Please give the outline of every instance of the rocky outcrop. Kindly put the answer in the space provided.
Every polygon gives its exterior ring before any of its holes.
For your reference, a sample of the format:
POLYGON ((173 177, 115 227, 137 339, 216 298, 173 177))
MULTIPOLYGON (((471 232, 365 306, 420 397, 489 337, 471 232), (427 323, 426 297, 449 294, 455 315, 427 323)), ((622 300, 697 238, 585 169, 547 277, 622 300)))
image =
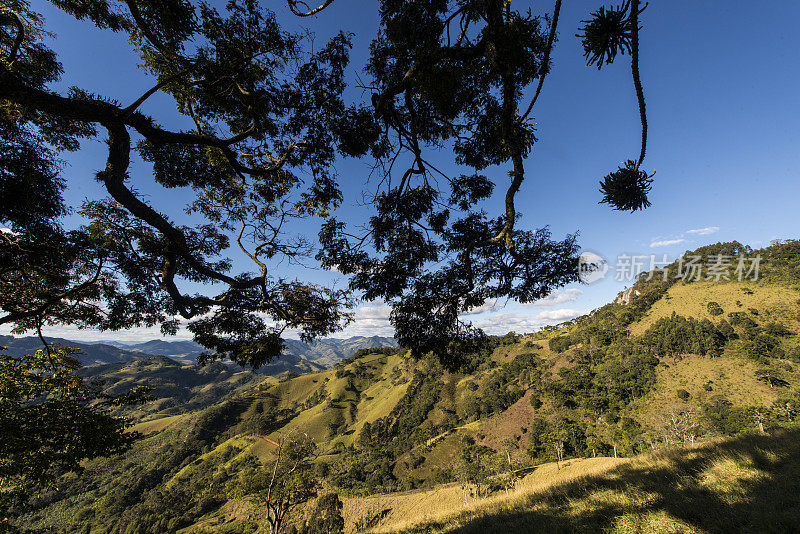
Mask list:
POLYGON ((620 293, 615 300, 615 303, 620 304, 626 305, 630 303, 631 299, 642 294, 638 289, 631 287, 620 293))

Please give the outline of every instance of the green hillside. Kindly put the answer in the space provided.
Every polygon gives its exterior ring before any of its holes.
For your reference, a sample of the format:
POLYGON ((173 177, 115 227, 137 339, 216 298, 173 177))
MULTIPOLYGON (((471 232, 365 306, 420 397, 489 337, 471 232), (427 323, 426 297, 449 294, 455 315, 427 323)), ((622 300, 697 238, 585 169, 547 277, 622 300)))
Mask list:
MULTIPOLYGON (((89 366, 118 363, 134 361, 149 356, 130 349, 103 343, 82 343, 61 338, 53 338, 47 337, 47 343, 52 344, 66 346, 78 349, 74 356, 82 366, 89 366)), ((42 340, 35 336, 19 337, 0 335, 0 347, 6 347, 7 353, 12 356, 17 357, 27 354, 32 354, 43 348, 42 340)))
POLYGON ((169 358, 161 356, 151 356, 133 362, 93 366, 81 370, 81 375, 87 379, 101 383, 105 392, 114 395, 127 392, 138 386, 146 386, 152 388, 150 395, 153 401, 130 407, 120 407, 118 411, 139 420, 143 420, 180 414, 210 406, 219 402, 234 393, 254 386, 265 379, 265 375, 227 365, 216 363, 203 367, 182 364, 169 358))
MULTIPOLYGON (((640 278, 630 303, 615 302, 561 326, 525 336, 490 337, 480 349, 462 353, 459 368, 446 370, 434 358, 409 359, 405 350, 393 348, 359 352, 330 369, 296 376, 268 377, 256 384, 218 370, 219 382, 230 388, 223 401, 206 407, 189 403, 166 418, 151 418, 132 428, 144 435, 127 455, 88 462, 83 473, 64 478, 57 488, 40 498, 37 510, 25 518, 32 527, 77 532, 247 532, 263 524, 263 514, 252 504, 232 498, 229 490, 241 471, 273 461, 276 442, 285 436, 306 436, 315 443, 314 472, 324 491, 336 491, 344 501, 346 529, 485 532, 490 531, 566 530, 636 532, 758 531, 756 524, 774 532, 798 529, 795 501, 778 496, 780 491, 797 492, 789 475, 797 471, 796 424, 800 397, 800 243, 789 241, 758 251, 763 257, 761 279, 754 281, 689 282, 658 276, 640 278)), ((747 250, 736 242, 703 247, 694 253, 703 256, 747 250)), ((132 383, 148 363, 136 362, 140 369, 127 368, 132 383)), ((309 513, 311 503, 294 515, 295 522, 309 513)), ((197 379, 200 390, 219 386, 197 379)))

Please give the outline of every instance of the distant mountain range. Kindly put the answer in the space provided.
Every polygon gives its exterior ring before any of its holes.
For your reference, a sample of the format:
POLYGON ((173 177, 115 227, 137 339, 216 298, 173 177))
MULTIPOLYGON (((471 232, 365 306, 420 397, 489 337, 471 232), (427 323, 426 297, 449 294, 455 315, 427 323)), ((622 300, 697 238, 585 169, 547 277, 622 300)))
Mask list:
MULTIPOLYGON (((141 352, 104 343, 79 342, 60 338, 53 338, 47 337, 48 343, 72 347, 81 350, 75 356, 83 366, 129 362, 149 356, 141 352)), ((17 337, 0 335, 0 346, 6 346, 9 355, 16 357, 33 353, 43 348, 41 340, 37 337, 17 337)))
MULTIPOLYGON (((152 356, 166 356, 183 363, 193 363, 205 349, 195 342, 182 340, 171 341, 153 340, 141 343, 127 343, 111 340, 78 342, 61 338, 47 338, 47 342, 77 348, 82 352, 75 355, 84 366, 129 362, 152 356)), ((319 367, 330 367, 361 349, 381 347, 394 347, 398 345, 393 338, 377 336, 368 337, 356 336, 346 339, 331 338, 318 340, 310 344, 291 339, 287 340, 283 357, 269 365, 280 367, 303 367, 301 359, 319 367)), ((9 354, 16 356, 34 352, 42 348, 41 340, 36 337, 26 337, 0 336, 0 346, 7 346, 9 354)))
POLYGON ((345 339, 329 338, 316 340, 314 343, 308 344, 297 340, 287 339, 284 354, 296 356, 328 368, 333 366, 340 361, 349 357, 359 350, 371 348, 394 347, 398 345, 394 338, 378 336, 365 337, 361 336, 355 336, 345 339))

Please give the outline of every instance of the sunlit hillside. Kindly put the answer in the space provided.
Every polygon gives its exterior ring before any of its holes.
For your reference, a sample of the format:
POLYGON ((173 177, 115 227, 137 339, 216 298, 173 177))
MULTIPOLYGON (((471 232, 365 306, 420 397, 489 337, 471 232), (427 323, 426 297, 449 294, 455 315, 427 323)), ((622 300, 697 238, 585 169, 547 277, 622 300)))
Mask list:
MULTIPOLYGON (((457 368, 444 368, 435 358, 410 359, 404 349, 389 347, 359 352, 330 369, 300 375, 286 374, 237 388, 219 403, 141 422, 131 428, 144 436, 125 455, 86 462, 84 473, 65 477, 59 486, 38 500, 38 509, 26 517, 32 526, 68 531, 103 532, 247 532, 266 528, 259 504, 234 492, 242 473, 270 467, 283 440, 303 438, 313 442, 313 471, 319 495, 336 492, 342 500, 346 530, 437 532, 587 531, 670 532, 786 531, 800 526, 783 492, 794 492, 798 463, 796 420, 800 389, 800 272, 796 242, 766 248, 761 281, 691 282, 643 278, 634 286, 641 293, 628 303, 611 303, 581 318, 538 333, 489 338, 483 349, 464 353, 457 368)), ((312 513, 314 499, 296 509, 289 522, 299 525, 312 513)), ((698 254, 713 254, 739 245, 723 244, 701 249, 698 254)))
POLYGON ((732 439, 714 440, 701 446, 680 448, 623 459, 597 458, 566 460, 558 470, 555 464, 544 464, 522 479, 514 493, 507 495, 501 492, 484 500, 465 504, 458 488, 453 486, 428 491, 345 500, 345 510, 354 516, 386 511, 385 518, 372 532, 455 532, 472 533, 501 532, 677 532, 690 533, 713 532, 794 532, 800 529, 800 506, 795 499, 800 487, 800 435, 796 429, 765 435, 751 434, 732 439))

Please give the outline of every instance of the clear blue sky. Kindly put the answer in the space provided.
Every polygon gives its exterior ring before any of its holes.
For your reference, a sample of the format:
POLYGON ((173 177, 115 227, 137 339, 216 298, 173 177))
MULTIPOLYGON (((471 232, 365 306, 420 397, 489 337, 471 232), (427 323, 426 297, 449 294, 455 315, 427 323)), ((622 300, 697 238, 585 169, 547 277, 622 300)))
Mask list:
MULTIPOLYGON (((581 246, 607 257, 613 266, 619 254, 667 254, 673 259, 686 249, 713 242, 734 240, 760 247, 773 239, 797 237, 800 158, 800 61, 796 55, 800 47, 800 2, 774 1, 759 7, 742 2, 704 1, 652 1, 642 17, 641 71, 647 103, 650 132, 645 168, 657 170, 649 209, 635 214, 619 213, 599 204, 598 181, 623 160, 638 155, 639 123, 627 56, 601 71, 584 66, 581 45, 575 34, 581 20, 602 3, 597 1, 564 1, 553 67, 534 113, 540 139, 527 161, 527 178, 518 196, 525 228, 550 225, 556 237, 579 230, 581 246)), ((126 104, 153 85, 138 68, 125 38, 74 21, 48 4, 37 1, 57 39, 52 43, 67 71, 60 88, 77 85, 126 104)), ((520 306, 511 302, 501 309, 471 316, 494 334, 510 329, 529 331, 542 324, 557 322, 601 305, 613 298, 626 284, 614 280, 613 270, 605 280, 594 285, 574 285, 541 305, 520 306)), ((367 47, 377 28, 377 2, 338 0, 321 15, 311 20, 291 18, 283 1, 263 2, 291 27, 312 29, 320 42, 339 29, 356 33, 350 71, 353 80, 365 63, 367 47)), ((68 156, 71 201, 99 194, 92 174, 105 164, 105 144, 91 141, 79 153, 68 156)), ((343 210, 358 215, 357 202, 366 180, 366 163, 343 160, 337 167, 347 196, 343 210)), ((140 164, 133 169, 133 184, 157 206, 166 210, 187 198, 184 191, 165 191, 152 185, 147 168, 140 164)), ((385 307, 373 302, 359 310, 357 323, 342 334, 390 334, 385 307)), ((162 95, 149 101, 144 109, 172 128, 184 125, 170 100, 162 95)), ((335 275, 319 271, 295 271, 282 266, 281 274, 329 282, 335 275)), ((47 333, 85 339, 116 337, 112 333, 79 332, 53 328, 47 333)), ((513 1, 518 9, 530 6, 534 13, 552 9, 551 3, 513 1)), ((153 331, 137 331, 118 336, 131 339, 156 337, 153 331)), ((489 169, 505 181, 507 168, 489 169)), ((486 207, 498 209, 497 198, 486 207)))

